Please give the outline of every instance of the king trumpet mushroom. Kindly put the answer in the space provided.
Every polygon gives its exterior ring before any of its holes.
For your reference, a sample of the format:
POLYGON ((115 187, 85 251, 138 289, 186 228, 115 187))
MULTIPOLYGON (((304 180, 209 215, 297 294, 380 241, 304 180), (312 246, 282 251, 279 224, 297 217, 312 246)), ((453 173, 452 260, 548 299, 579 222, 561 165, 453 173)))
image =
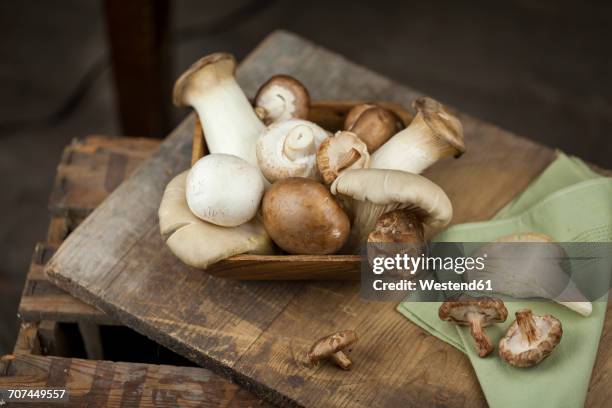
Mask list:
POLYGON ((418 112, 408 127, 396 134, 372 154, 370 168, 403 170, 412 173, 419 174, 440 159, 451 156, 459 157, 466 151, 463 139, 463 129, 460 121, 447 110, 445 106, 431 98, 421 97, 413 101, 413 106, 418 112))
POLYGON ((323 140, 329 136, 328 132, 312 122, 296 119, 292 119, 274 123, 267 128, 256 143, 256 154, 259 167, 266 179, 272 183, 278 180, 290 177, 304 177, 316 179, 318 175, 316 164, 316 153, 323 140))
POLYGON ((495 323, 500 323, 506 320, 508 312, 502 300, 488 297, 472 297, 465 295, 460 295, 459 297, 447 300, 439 307, 439 318, 444 321, 448 321, 460 325, 470 326, 470 332, 475 341, 479 357, 484 357, 491 353, 493 349, 493 345, 483 329, 483 328, 495 323))
POLYGON ((373 153, 388 140, 403 128, 403 124, 400 118, 396 114, 389 110, 372 103, 358 104, 350 110, 345 119, 344 126, 345 130, 355 133, 366 145, 369 153, 373 153))
POLYGON ((268 189, 264 195, 261 208, 264 226, 272 239, 279 247, 291 254, 300 254, 321 255, 335 253, 343 246, 349 236, 350 224, 348 217, 335 199, 323 185, 309 178, 300 178, 296 177, 277 181, 268 189))
POLYGON ((465 273, 466 281, 490 280, 494 289, 498 292, 518 298, 527 298, 538 297, 552 300, 584 316, 589 316, 592 312, 592 304, 581 292, 572 279, 562 268, 562 261, 568 257, 563 248, 550 237, 541 233, 525 232, 501 237, 493 242, 484 245, 473 253, 473 257, 484 257, 484 268, 479 269, 474 267, 467 268, 465 273))
POLYGON ((192 106, 196 111, 202 124, 207 146, 210 153, 222 153, 236 155, 252 164, 257 165, 255 149, 256 142, 265 127, 254 111, 251 105, 235 79, 236 61, 232 55, 225 53, 214 53, 199 60, 180 76, 174 85, 173 96, 173 101, 176 106, 192 106))
POLYGON ((310 97, 308 92, 304 85, 296 79, 287 75, 275 75, 260 87, 255 97, 255 111, 260 118, 268 125, 272 123, 278 122, 290 119, 307 119, 310 108, 310 97))
POLYGON ((326 138, 321 144, 317 152, 316 159, 319 172, 325 184, 331 184, 340 174, 349 169, 366 168, 369 166, 370 157, 366 144, 361 140, 354 133, 346 131, 339 131, 333 136, 326 138))
POLYGON ((374 169, 363 169, 347 170, 333 182, 330 189, 333 194, 347 199, 352 209, 353 221, 351 244, 351 249, 356 250, 358 246, 366 241, 368 236, 373 230, 378 219, 384 214, 397 209, 407 209, 414 217, 415 236, 419 235, 418 230, 425 225, 429 225, 435 228, 447 226, 452 217, 452 206, 449 198, 439 186, 422 176, 402 171, 374 169))
POLYGON ((186 181, 186 198, 188 207, 196 216, 205 221, 221 226, 231 227, 240 225, 250 220, 256 215, 264 190, 264 183, 258 168, 250 163, 236 156, 224 154, 209 154, 201 159, 190 169, 186 181))
POLYGON ((550 355, 561 340, 563 333, 561 322, 552 315, 534 315, 531 310, 527 309, 516 311, 516 319, 510 326, 506 334, 499 342, 499 353, 501 358, 516 367, 530 367, 539 363, 550 355))

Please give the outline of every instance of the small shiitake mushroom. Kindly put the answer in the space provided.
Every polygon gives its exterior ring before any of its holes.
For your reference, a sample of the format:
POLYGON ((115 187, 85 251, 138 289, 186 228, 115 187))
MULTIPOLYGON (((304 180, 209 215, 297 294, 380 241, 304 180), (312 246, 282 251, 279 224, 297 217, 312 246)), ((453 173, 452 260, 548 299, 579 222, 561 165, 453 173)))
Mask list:
POLYGON ((299 80, 287 75, 274 75, 260 87, 255 97, 255 111, 259 117, 263 120, 266 125, 290 119, 307 119, 310 108, 310 99, 309 94, 305 86, 299 80))
POLYGON ((350 110, 345 120, 344 129, 355 133, 366 145, 370 154, 375 151, 395 134, 401 130, 403 126, 401 119, 393 112, 377 105, 368 103, 357 105, 350 110))
POLYGON ((262 201, 262 212, 264 227, 274 242, 285 251, 292 254, 310 254, 314 255, 331 254, 336 252, 341 248, 348 238, 350 230, 350 224, 349 219, 336 200, 323 185, 309 178, 295 177, 277 181, 266 192, 262 201))

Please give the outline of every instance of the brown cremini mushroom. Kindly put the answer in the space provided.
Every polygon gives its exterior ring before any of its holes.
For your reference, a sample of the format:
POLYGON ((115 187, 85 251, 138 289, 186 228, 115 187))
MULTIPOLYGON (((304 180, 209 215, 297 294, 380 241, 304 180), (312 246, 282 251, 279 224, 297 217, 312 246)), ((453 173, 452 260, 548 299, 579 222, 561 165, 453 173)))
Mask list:
POLYGON ((310 99, 308 91, 302 83, 293 77, 286 75, 275 75, 260 87, 255 97, 255 110, 258 115, 266 124, 291 119, 307 119, 310 108, 310 99))
POLYGON ((345 120, 344 129, 355 133, 367 146, 369 152, 372 153, 404 127, 400 118, 396 114, 389 110, 372 103, 363 104, 357 105, 350 110, 345 120))
POLYGON ((534 315, 530 309, 523 309, 516 312, 516 319, 510 326, 506 334, 499 342, 499 353, 502 358, 510 364, 516 367, 529 367, 537 364, 549 356, 560 341, 563 333, 561 322, 552 315, 534 315))
POLYGON ((315 342, 307 354, 307 359, 310 364, 317 365, 320 361, 328 359, 331 360, 344 370, 349 370, 353 364, 343 350, 357 341, 358 337, 355 331, 351 330, 345 330, 323 337, 315 342))
POLYGON ((346 131, 339 131, 334 136, 330 136, 322 142, 317 152, 316 159, 319 172, 323 180, 326 184, 330 184, 343 172, 349 169, 364 168, 368 168, 370 158, 366 144, 361 140, 354 133, 346 131))
POLYGON ((500 299, 488 297, 473 297, 465 295, 445 301, 439 308, 439 318, 445 321, 449 321, 459 325, 463 325, 470 326, 470 331, 476 343, 479 357, 484 357, 492 352, 493 346, 483 329, 493 323, 500 323, 506 320, 508 312, 502 300, 500 299))
POLYGON ((292 254, 307 254, 316 255, 331 254, 337 252, 346 241, 349 235, 350 225, 349 218, 329 191, 321 184, 311 179, 299 177, 294 177, 276 181, 266 192, 262 201, 262 213, 264 226, 272 239, 280 248, 292 254))

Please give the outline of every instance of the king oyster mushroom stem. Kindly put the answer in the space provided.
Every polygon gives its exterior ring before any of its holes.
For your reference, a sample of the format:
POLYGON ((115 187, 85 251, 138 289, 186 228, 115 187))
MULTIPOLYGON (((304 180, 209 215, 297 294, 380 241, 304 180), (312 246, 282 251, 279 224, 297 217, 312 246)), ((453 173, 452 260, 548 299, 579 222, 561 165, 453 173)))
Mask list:
POLYGON ((235 155, 257 166, 255 149, 256 143, 265 126, 257 116, 245 95, 235 79, 236 62, 232 54, 222 53, 214 53, 197 61, 176 80, 173 92, 173 101, 176 106, 192 106, 196 111, 201 121, 207 146, 210 153, 222 153, 235 155))
POLYGON ((287 75, 275 75, 260 87, 255 97, 255 111, 260 118, 267 124, 278 122, 291 119, 307 119, 310 109, 310 96, 305 86, 299 80, 287 75))
POLYGON ((484 269, 468 268, 464 275, 467 281, 490 280, 495 291, 518 298, 527 298, 538 297, 552 300, 584 316, 589 316, 592 312, 592 304, 581 292, 569 275, 563 269, 561 263, 567 256, 563 248, 550 237, 544 234, 532 232, 525 232, 501 237, 491 243, 484 245, 473 253, 472 257, 483 257, 485 253, 484 269))
POLYGON ((378 219, 384 214, 397 209, 405 209, 415 215, 415 228, 422 228, 422 224, 437 228, 446 226, 452 218, 452 206, 449 198, 439 186, 424 177, 403 171, 375 169, 363 169, 347 170, 333 182, 330 189, 333 194, 349 199, 353 214, 353 223, 350 249, 354 251, 358 250, 360 244, 365 242, 368 236, 373 230, 378 219))
POLYGON ((550 355, 561 340, 563 333, 561 322, 552 315, 534 315, 530 309, 524 309, 516 312, 516 319, 510 326, 506 334, 499 342, 499 353, 502 358, 510 364, 516 367, 530 367, 539 363, 550 355))
POLYGON ((439 160, 449 156, 459 157, 466 151, 463 139, 463 129, 460 120, 450 113, 445 106, 431 98, 421 97, 413 101, 413 106, 418 112, 408 127, 396 134, 371 155, 371 168, 403 170, 412 173, 419 174, 439 160))
POLYGON ((396 114, 389 110, 372 103, 355 105, 349 112, 346 117, 344 125, 344 129, 355 133, 366 145, 369 153, 372 153, 403 128, 403 124, 400 118, 396 114))
POLYGON ((268 181, 272 183, 278 180, 291 177, 304 177, 318 179, 318 174, 316 164, 316 153, 323 140, 328 137, 329 133, 314 123, 297 118, 271 124, 263 133, 257 142, 256 149, 256 154, 259 167, 268 181))
POLYGON ((339 131, 333 136, 327 137, 321 144, 316 155, 317 166, 323 180, 326 184, 330 184, 341 174, 345 171, 351 169, 365 168, 369 167, 370 157, 366 144, 361 140, 354 133, 346 131, 339 131))

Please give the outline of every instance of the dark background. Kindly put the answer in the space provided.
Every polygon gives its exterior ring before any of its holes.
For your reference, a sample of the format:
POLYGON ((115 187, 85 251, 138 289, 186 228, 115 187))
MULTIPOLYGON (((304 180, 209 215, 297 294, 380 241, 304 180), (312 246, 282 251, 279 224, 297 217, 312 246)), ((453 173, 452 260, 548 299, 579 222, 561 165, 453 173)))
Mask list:
MULTIPOLYGON (((218 1, 175 0, 171 3, 170 48, 173 79, 198 57, 219 50, 233 52, 239 60, 276 28, 288 29, 372 69, 476 116, 539 142, 579 156, 601 166, 612 168, 612 57, 612 8, 608 2, 586 4, 582 2, 513 0, 508 2, 468 1, 261 1, 232 0, 218 1)), ((90 134, 125 135, 120 125, 108 46, 104 1, 4 1, 0 2, 0 330, 0 355, 12 349, 17 323, 17 304, 35 241, 44 239, 48 221, 47 199, 62 148, 74 138, 90 134)), ((176 124, 186 111, 173 110, 172 124, 176 124)))

